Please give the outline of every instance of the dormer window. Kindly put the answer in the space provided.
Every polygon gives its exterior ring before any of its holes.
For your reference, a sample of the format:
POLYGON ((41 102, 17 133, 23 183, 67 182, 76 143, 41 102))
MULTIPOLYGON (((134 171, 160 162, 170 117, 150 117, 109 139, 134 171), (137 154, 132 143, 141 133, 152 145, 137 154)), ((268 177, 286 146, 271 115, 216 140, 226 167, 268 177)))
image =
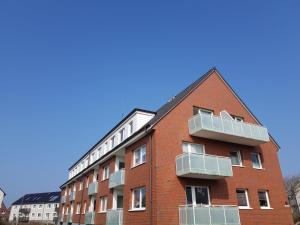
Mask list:
POLYGON ((111 148, 114 148, 116 143, 115 142, 115 137, 114 135, 111 139, 111 148))
POLYGON ((125 130, 126 129, 122 128, 119 133, 120 137, 120 142, 122 142, 124 140, 125 136, 125 130))
POLYGON ((133 132, 133 122, 132 120, 129 124, 129 134, 131 135, 133 132))

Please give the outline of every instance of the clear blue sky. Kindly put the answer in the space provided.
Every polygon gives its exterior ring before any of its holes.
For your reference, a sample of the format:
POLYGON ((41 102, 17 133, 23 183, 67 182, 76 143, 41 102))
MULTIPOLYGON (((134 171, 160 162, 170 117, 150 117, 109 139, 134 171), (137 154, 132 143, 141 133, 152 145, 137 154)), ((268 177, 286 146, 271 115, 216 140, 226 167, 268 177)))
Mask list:
POLYGON ((0 3, 0 186, 8 193, 5 202, 9 204, 25 193, 51 191, 55 191, 67 179, 67 168, 85 152, 118 121, 134 107, 138 107, 154 110, 213 66, 217 67, 232 86, 263 123, 267 126, 282 148, 279 154, 284 175, 300 173, 299 127, 300 95, 299 87, 300 83, 300 1, 198 1, 111 1, 107 4, 102 1, 23 1, 7 0, 0 3))

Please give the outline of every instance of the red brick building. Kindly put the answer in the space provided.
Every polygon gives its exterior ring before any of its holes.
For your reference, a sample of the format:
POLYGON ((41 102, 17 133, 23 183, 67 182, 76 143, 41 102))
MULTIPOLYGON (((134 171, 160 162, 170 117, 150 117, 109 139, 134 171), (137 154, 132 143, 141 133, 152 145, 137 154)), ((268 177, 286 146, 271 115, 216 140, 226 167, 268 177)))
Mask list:
POLYGON ((220 225, 292 225, 291 209, 288 205, 278 158, 279 146, 233 90, 216 69, 212 69, 205 74, 155 112, 139 109, 135 109, 100 140, 69 169, 69 179, 62 186, 61 223, 111 225, 220 225))

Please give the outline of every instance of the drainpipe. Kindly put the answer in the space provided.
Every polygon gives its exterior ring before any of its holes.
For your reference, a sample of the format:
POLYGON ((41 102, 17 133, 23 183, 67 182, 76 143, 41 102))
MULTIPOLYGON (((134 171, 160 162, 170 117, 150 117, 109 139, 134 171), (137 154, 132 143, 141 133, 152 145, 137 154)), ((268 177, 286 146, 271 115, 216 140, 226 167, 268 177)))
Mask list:
POLYGON ((152 220, 153 222, 152 215, 152 211, 153 213, 152 206, 152 137, 153 133, 151 131, 150 138, 150 164, 149 173, 150 179, 149 184, 150 188, 148 189, 150 189, 149 196, 150 200, 149 205, 150 205, 149 210, 150 211, 149 214, 150 217, 149 220, 150 223, 148 224, 152 225, 152 220))
MULTIPOLYGON (((82 182, 82 188, 81 192, 82 190, 81 197, 80 205, 79 218, 79 225, 81 225, 81 216, 82 212, 81 214, 82 208, 82 206, 83 202, 82 204, 84 189, 84 182, 80 181, 82 182)), ((77 206, 76 209, 77 211, 77 206)))

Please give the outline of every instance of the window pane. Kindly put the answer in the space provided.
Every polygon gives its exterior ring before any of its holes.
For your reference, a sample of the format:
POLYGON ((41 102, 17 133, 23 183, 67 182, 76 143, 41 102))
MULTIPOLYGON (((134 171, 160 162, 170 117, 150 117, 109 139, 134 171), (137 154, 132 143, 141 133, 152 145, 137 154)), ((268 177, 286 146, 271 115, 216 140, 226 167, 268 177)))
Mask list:
POLYGON ((136 190, 134 190, 134 208, 140 208, 140 190, 138 189, 136 190))
POLYGON ((209 204, 208 193, 208 192, 207 188, 199 187, 195 187, 196 205, 197 204, 209 204))
POLYGON ((254 168, 261 168, 261 166, 259 160, 259 155, 256 153, 252 153, 251 156, 252 164, 254 168))
POLYGON ((188 143, 185 142, 182 144, 183 150, 184 153, 188 153, 189 152, 188 149, 188 143))
POLYGON ((258 192, 260 206, 263 207, 268 207, 268 203, 266 193, 265 191, 262 191, 258 192))
POLYGON ((123 208, 123 196, 121 195, 117 195, 117 208, 123 208))
POLYGON ((238 190, 236 191, 237 195, 238 206, 248 206, 246 192, 245 190, 238 190))
POLYGON ((230 152, 230 156, 232 164, 233 165, 240 165, 240 161, 239 157, 238 152, 230 152))
POLYGON ((135 152, 134 150, 134 157, 135 161, 134 162, 135 164, 133 165, 136 165, 140 163, 140 150, 136 150, 135 152))
POLYGON ((204 150, 203 152, 203 146, 201 145, 195 144, 191 144, 191 152, 194 153, 203 154, 204 150))
POLYGON ((145 162, 146 160, 146 147, 143 147, 142 150, 142 162, 145 162))
POLYGON ((146 193, 145 188, 143 188, 141 189, 142 203, 142 207, 144 207, 145 209, 146 205, 146 193))
POLYGON ((191 187, 186 187, 186 201, 188 205, 193 204, 192 197, 192 192, 191 187))

